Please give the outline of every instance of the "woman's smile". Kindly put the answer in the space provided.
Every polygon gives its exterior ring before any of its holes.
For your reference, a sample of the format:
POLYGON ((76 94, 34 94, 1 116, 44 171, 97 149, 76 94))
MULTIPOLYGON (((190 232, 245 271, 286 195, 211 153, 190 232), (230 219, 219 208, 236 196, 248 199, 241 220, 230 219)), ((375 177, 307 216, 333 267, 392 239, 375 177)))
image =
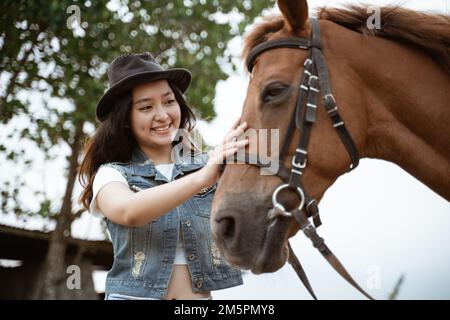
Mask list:
POLYGON ((155 127, 151 128, 151 132, 154 134, 161 136, 164 136, 168 134, 169 133, 172 126, 172 122, 171 121, 168 125, 160 126, 155 127))

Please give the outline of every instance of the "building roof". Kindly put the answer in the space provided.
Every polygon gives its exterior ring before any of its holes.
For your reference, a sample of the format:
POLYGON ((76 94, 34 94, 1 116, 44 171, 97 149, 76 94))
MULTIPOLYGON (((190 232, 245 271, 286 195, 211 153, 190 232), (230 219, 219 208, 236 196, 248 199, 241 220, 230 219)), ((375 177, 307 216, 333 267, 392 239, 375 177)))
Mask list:
MULTIPOLYGON (((29 230, 0 224, 0 259, 23 260, 39 260, 45 258, 51 235, 52 232, 45 232, 37 230, 29 230)), ((91 259, 93 265, 99 267, 99 269, 109 269, 112 264, 113 258, 113 253, 112 246, 110 241, 96 241, 77 239, 69 237, 67 250, 68 254, 76 254, 79 249, 85 250, 83 254, 91 259)))

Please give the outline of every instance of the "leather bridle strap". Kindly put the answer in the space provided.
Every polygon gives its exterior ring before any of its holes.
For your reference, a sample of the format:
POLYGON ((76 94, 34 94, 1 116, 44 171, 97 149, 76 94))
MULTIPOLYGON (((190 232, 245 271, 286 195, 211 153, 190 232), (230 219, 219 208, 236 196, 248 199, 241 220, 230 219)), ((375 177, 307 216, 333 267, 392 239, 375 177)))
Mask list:
POLYGON ((325 95, 322 100, 325 107, 333 123, 333 127, 337 130, 337 132, 341 139, 351 158, 352 163, 348 170, 350 171, 357 167, 359 163, 359 158, 357 150, 354 143, 350 136, 342 118, 341 117, 338 112, 338 108, 336 104, 335 99, 333 95, 325 95))
POLYGON ((359 163, 359 156, 355 145, 351 136, 345 126, 344 122, 339 113, 337 105, 331 89, 328 71, 325 57, 321 49, 320 34, 320 27, 317 20, 311 18, 312 31, 313 39, 311 48, 313 60, 315 62, 320 88, 322 95, 322 101, 327 112, 333 123, 333 125, 340 137, 351 158, 352 164, 349 169, 349 171, 357 167, 359 163))
POLYGON ((294 252, 289 242, 288 243, 289 257, 288 259, 289 263, 290 263, 305 287, 313 298, 315 299, 313 300, 318 300, 310 284, 307 276, 300 262, 294 252))
POLYGON ((250 73, 251 73, 256 59, 260 54, 271 49, 283 47, 284 48, 292 48, 308 50, 311 46, 311 43, 309 39, 305 39, 293 37, 289 38, 273 40, 269 42, 265 42, 259 45, 253 49, 248 56, 246 60, 246 64, 250 73))
MULTIPOLYGON (((301 105, 304 101, 308 91, 308 87, 306 86, 307 76, 306 72, 310 68, 309 63, 305 63, 305 72, 302 73, 299 89, 299 93, 298 93, 294 111, 294 115, 291 119, 289 126, 285 135, 284 142, 279 157, 281 163, 283 162, 286 155, 288 151, 290 144, 286 142, 291 140, 293 135, 295 128, 300 129, 301 127, 301 115, 302 105, 301 105)), ((311 52, 306 60, 307 61, 311 61, 311 52)))
POLYGON ((300 221, 300 227, 306 236, 311 240, 313 245, 322 255, 333 268, 336 271, 346 280, 354 287, 369 299, 373 300, 373 298, 362 289, 350 275, 345 268, 325 243, 324 239, 319 236, 315 228, 311 225, 303 211, 295 210, 292 212, 297 221, 300 221))

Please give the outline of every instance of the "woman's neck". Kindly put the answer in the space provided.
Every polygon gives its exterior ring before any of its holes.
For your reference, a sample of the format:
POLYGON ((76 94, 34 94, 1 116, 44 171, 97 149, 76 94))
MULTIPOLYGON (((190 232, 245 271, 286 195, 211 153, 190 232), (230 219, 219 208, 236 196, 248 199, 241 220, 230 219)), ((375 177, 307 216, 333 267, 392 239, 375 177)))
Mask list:
POLYGON ((172 163, 171 154, 172 148, 171 144, 167 146, 158 148, 158 149, 151 148, 143 146, 140 146, 141 150, 145 153, 148 158, 151 159, 155 166, 156 165, 163 164, 172 163))

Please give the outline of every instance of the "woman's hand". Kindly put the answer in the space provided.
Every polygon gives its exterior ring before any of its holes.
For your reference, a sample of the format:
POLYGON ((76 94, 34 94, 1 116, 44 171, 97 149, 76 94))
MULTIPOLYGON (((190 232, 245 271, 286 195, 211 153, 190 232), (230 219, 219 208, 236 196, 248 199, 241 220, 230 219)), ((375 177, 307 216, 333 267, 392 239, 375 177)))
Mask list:
POLYGON ((220 176, 219 170, 225 159, 230 156, 237 152, 239 148, 245 147, 248 143, 248 139, 242 140, 236 140, 242 133, 244 133, 247 127, 247 123, 245 122, 240 125, 239 126, 240 118, 234 123, 232 127, 225 136, 222 145, 217 146, 212 150, 208 152, 209 159, 206 165, 200 170, 204 187, 210 186, 216 182, 220 176))

